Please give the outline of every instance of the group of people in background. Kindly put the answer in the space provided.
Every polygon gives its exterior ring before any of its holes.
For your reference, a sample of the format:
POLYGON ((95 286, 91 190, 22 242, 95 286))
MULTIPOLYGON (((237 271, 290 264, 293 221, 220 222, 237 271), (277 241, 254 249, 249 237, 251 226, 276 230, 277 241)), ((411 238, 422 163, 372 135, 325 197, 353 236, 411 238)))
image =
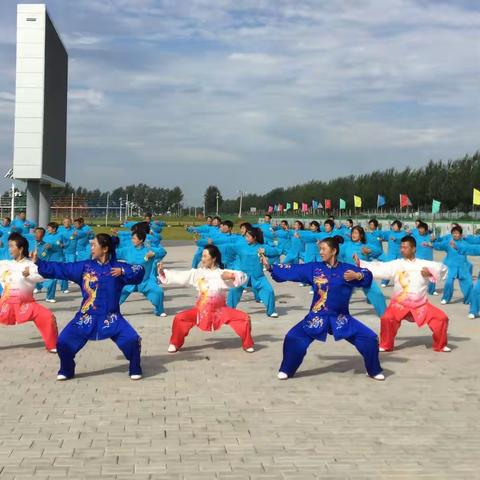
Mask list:
POLYGON ((452 300, 455 279, 459 282, 464 301, 469 307, 469 319, 480 315, 480 282, 473 283, 469 255, 480 255, 480 236, 464 235, 461 225, 453 224, 448 235, 436 237, 425 222, 418 218, 413 229, 405 229, 399 220, 392 221, 388 230, 380 229, 378 221, 372 217, 366 229, 350 220, 341 225, 331 216, 321 224, 313 219, 307 226, 297 219, 291 226, 286 219, 274 226, 268 213, 260 224, 242 223, 237 233, 231 221, 209 216, 205 225, 186 228, 194 237, 196 248, 190 269, 183 271, 167 269, 162 262, 167 252, 161 244, 164 224, 146 215, 144 221, 124 223, 125 229, 95 235, 82 218, 64 218, 61 226, 53 221, 44 229, 27 220, 23 211, 16 219, 4 218, 0 233, 0 283, 2 290, 0 301, 0 324, 11 325, 33 321, 41 333, 47 349, 61 358, 57 380, 71 379, 75 373, 75 355, 90 340, 113 339, 130 363, 129 373, 133 381, 141 378, 141 338, 120 312, 120 306, 134 291, 142 294, 151 302, 155 316, 165 317, 164 288, 174 284, 194 287, 198 294, 193 307, 174 316, 168 352, 175 353, 181 349, 190 330, 195 326, 206 331, 216 330, 227 323, 240 338, 242 347, 248 354, 254 351, 250 316, 237 308, 245 291, 249 290, 270 318, 278 318, 272 282, 294 282, 301 286, 309 286, 312 299, 308 314, 286 334, 278 378, 283 380, 292 377, 300 366, 312 340, 325 341, 330 333, 336 340, 344 339, 354 345, 364 359, 367 375, 376 380, 384 380, 378 352, 393 351, 395 338, 402 320, 414 321, 419 327, 427 325, 432 332, 434 351, 451 352, 447 342, 448 316, 429 302, 428 295, 438 295, 437 286, 440 279, 445 280, 441 305, 452 300), (82 297, 80 309, 58 336, 55 315, 36 301, 34 295, 46 290, 46 301, 54 303, 58 284, 64 293, 69 293, 71 282, 80 286, 82 297), (377 333, 349 314, 349 301, 355 289, 360 289, 380 319, 379 339, 377 333), (388 306, 382 290, 393 282, 393 291, 388 306), (432 261, 435 249, 446 253, 442 263, 432 261))

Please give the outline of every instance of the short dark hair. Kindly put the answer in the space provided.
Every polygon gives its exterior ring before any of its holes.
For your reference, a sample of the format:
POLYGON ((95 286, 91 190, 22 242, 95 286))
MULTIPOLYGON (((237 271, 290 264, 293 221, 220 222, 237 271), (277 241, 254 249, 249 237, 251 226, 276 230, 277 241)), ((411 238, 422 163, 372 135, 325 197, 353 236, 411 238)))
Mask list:
POLYGON ((459 225, 454 226, 451 230, 451 234, 452 233, 455 231, 460 232, 458 233, 463 234, 463 228, 459 225))
POLYGON ((283 220, 279 223, 287 225, 288 227, 289 225, 289 224, 287 220, 283 220))
POLYGON ((146 240, 147 232, 144 230, 140 228, 141 229, 132 230, 131 236, 133 237, 135 235, 142 243, 146 240))
POLYGON ((264 238, 262 230, 258 228, 252 227, 246 229, 246 235, 247 233, 254 238, 257 243, 262 244, 264 243, 264 238))
POLYGON ((217 266, 223 269, 222 259, 221 257, 221 253, 217 246, 210 244, 211 245, 206 245, 203 250, 207 250, 217 266))
POLYGON ((299 225, 300 229, 300 230, 304 230, 305 226, 304 228, 304 224, 303 222, 299 220, 295 220, 294 225, 295 223, 299 225))
POLYGON ((24 257, 28 257, 29 254, 28 243, 27 239, 17 232, 14 232, 9 235, 8 240, 8 241, 12 241, 16 243, 17 248, 22 249, 22 253, 24 257))
POLYGON ((335 224, 333 220, 329 218, 328 219, 324 221, 324 225, 330 225, 332 229, 334 228, 335 224))
POLYGON ((225 220, 221 222, 221 225, 227 226, 228 228, 233 229, 233 222, 229 220, 225 220))
POLYGON ((84 223, 84 219, 83 217, 79 217, 75 219, 74 222, 83 223, 84 223))
POLYGON ((398 220, 394 220, 391 224, 392 228, 395 225, 397 225, 399 229, 401 229, 403 225, 401 221, 397 219, 398 220))
POLYGON ((99 233, 95 235, 95 238, 99 244, 102 248, 107 248, 107 252, 112 255, 115 251, 115 247, 114 242, 112 238, 109 234, 103 233, 99 233))
POLYGON ((410 235, 407 235, 401 238, 401 243, 409 243, 411 246, 416 248, 417 243, 414 237, 410 235))
POLYGON ((59 225, 58 224, 57 222, 49 222, 47 225, 47 227, 53 228, 55 231, 58 230, 59 225))
POLYGON ((36 227, 34 231, 42 231, 42 232, 44 236, 46 232, 44 228, 42 227, 36 227))
POLYGON ((368 223, 371 224, 369 223, 373 223, 376 229, 377 228, 378 228, 379 223, 377 219, 375 218, 371 218, 373 219, 370 219, 368 223))
POLYGON ((269 217, 271 220, 272 217, 273 216, 268 213, 267 213, 263 216, 269 217))
POLYGON ((320 225, 318 221, 314 220, 310 222, 310 225, 314 225, 318 231, 319 229, 320 231, 320 225))
POLYGON ((422 228, 426 230, 427 232, 428 230, 428 224, 420 220, 417 228, 419 229, 422 228))

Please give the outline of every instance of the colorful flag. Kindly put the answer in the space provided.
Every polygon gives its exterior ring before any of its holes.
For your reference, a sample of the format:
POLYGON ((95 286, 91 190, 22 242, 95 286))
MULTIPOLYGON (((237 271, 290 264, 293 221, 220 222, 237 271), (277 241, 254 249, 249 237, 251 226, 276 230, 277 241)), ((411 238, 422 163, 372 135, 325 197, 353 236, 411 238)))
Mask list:
POLYGON ((480 205, 480 190, 478 190, 474 188, 473 191, 473 205, 480 205))
POLYGON ((306 203, 302 203, 302 212, 304 213, 308 212, 308 204, 306 203))
POLYGON ((312 200, 312 207, 313 209, 317 209, 318 207, 318 202, 314 200, 312 200))
POLYGON ((278 206, 278 210, 281 214, 284 210, 283 204, 280 203, 278 206))
POLYGON ((331 200, 329 199, 325 199, 325 209, 331 209, 331 200))
POLYGON ((361 208, 362 206, 362 198, 359 196, 354 195, 354 207, 357 208, 361 208))
MULTIPOLYGON (((409 198, 406 194, 400 194, 400 208, 411 206, 412 206, 412 204, 409 198)), ((480 196, 480 191, 479 194, 480 196)))
POLYGON ((386 200, 385 197, 379 194, 377 196, 377 208, 379 208, 385 205, 386 204, 386 200))
POLYGON ((318 203, 318 207, 319 209, 323 209, 323 206, 321 202, 319 200, 318 203))
POLYGON ((287 211, 291 209, 291 204, 288 202, 287 201, 285 211, 287 211))
POLYGON ((297 202, 293 202, 293 210, 295 211, 299 209, 299 206, 297 202))
POLYGON ((340 198, 339 201, 339 209, 341 210, 346 209, 346 201, 344 199, 340 198))
POLYGON ((272 213, 274 210, 273 206, 269 206, 268 209, 268 213, 272 213))
POLYGON ((440 210, 441 202, 434 199, 432 202, 432 214, 440 213, 439 212, 440 210))

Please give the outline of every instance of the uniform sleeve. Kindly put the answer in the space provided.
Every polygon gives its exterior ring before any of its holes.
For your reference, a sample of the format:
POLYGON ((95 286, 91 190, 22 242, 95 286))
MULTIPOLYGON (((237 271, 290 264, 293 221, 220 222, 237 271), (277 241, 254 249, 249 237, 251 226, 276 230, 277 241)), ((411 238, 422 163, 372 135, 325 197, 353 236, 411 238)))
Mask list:
POLYGON ((158 276, 159 282, 165 285, 171 285, 173 284, 185 286, 186 285, 193 285, 194 276, 197 269, 193 269, 186 271, 179 271, 164 269, 164 274, 158 276))
POLYGON ((166 256, 167 252, 162 246, 158 246, 150 249, 155 253, 155 259, 157 260, 161 260, 166 256))
POLYGON ((312 264, 296 264, 294 265, 286 264, 284 265, 274 265, 271 270, 272 278, 277 282, 293 281, 308 284, 312 284, 312 264))
POLYGON ((79 262, 53 262, 38 260, 37 262, 38 272, 42 277, 63 280, 70 280, 80 285, 81 284, 84 267, 87 261, 79 262))
POLYGON ((371 262, 360 260, 360 267, 364 269, 366 268, 370 271, 374 278, 379 279, 393 279, 396 271, 395 267, 396 263, 395 261, 385 262, 381 262, 377 261, 371 262))
POLYGON ((445 279, 447 275, 448 271, 448 267, 442 263, 424 260, 423 263, 425 267, 429 270, 431 276, 430 276, 429 280, 435 283, 441 279, 445 279))
POLYGON ((38 267, 32 262, 33 263, 28 266, 30 272, 28 277, 24 277, 23 279, 25 283, 26 283, 30 286, 34 286, 38 283, 39 283, 45 280, 44 279, 38 272, 38 267))
POLYGON ((477 245, 480 244, 480 235, 469 235, 463 238, 468 243, 477 245))
POLYGON ((472 244, 468 244, 465 242, 462 244, 457 244, 457 250, 459 254, 466 255, 476 256, 480 255, 480 245, 472 244))
POLYGON ((234 287, 238 287, 246 283, 248 279, 247 275, 243 272, 236 270, 223 270, 226 272, 234 273, 235 277, 233 280, 223 280, 224 282, 228 287, 229 288, 234 287))
POLYGON ((373 278, 372 272, 369 269, 355 266, 350 264, 346 270, 352 270, 362 274, 362 279, 358 280, 346 281, 347 284, 355 287, 362 288, 370 288, 373 278))
POLYGON ((447 251, 449 246, 449 241, 447 240, 435 240, 432 245, 433 249, 439 251, 447 251))
POLYGON ((121 277, 125 285, 126 284, 133 285, 137 285, 141 283, 143 279, 145 274, 145 270, 142 265, 122 263, 121 267, 123 271, 122 277, 121 277))
POLYGON ((381 248, 377 245, 371 243, 367 243, 365 246, 371 250, 370 254, 369 254, 372 258, 376 258, 380 256, 383 253, 381 248))

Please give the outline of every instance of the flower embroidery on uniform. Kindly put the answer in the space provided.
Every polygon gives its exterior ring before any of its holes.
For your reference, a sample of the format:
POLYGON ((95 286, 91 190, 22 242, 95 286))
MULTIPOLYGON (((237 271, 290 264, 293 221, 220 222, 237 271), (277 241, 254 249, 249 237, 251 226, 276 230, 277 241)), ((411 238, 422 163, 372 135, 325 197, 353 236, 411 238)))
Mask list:
POLYGON ((337 330, 342 328, 348 323, 348 319, 345 315, 341 314, 337 316, 336 323, 336 328, 337 330))
POLYGON ((103 329, 109 328, 116 320, 117 322, 118 317, 116 313, 112 313, 104 320, 104 324, 103 329))
POLYGON ((141 270, 143 268, 142 266, 137 264, 135 264, 131 265, 131 267, 133 272, 137 272, 141 270))
POLYGON ((316 316, 308 320, 307 325, 308 328, 316 328, 323 327, 324 321, 324 319, 320 317, 316 316))
POLYGON ((76 323, 76 324, 80 326, 92 324, 92 316, 87 314, 81 316, 80 317, 76 323))
POLYGON ((291 264, 278 264, 277 266, 280 268, 284 269, 288 269, 291 268, 291 264))

